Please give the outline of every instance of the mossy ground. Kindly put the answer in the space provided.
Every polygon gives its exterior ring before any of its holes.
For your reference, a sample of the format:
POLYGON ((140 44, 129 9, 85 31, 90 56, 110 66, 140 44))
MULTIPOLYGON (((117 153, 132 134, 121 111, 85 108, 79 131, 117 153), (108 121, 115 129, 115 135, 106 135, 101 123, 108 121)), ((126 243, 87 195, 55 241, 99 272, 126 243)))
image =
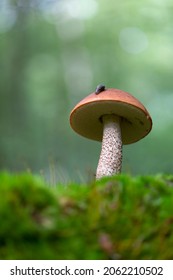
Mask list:
POLYGON ((19 175, 12 175, 5 173, 0 173, 0 259, 173 259, 173 176, 169 175, 142 176, 132 177, 128 175, 122 174, 112 178, 105 178, 99 181, 86 185, 74 184, 70 184, 66 186, 61 185, 51 188, 44 182, 40 179, 27 174, 19 175))

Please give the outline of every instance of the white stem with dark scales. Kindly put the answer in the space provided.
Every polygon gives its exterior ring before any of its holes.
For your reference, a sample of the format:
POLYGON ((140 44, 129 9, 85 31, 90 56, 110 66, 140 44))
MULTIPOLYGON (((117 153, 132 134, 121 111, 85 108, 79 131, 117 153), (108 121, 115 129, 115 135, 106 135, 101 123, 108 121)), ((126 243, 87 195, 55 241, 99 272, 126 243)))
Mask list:
POLYGON ((99 179, 105 176, 111 176, 113 175, 121 172, 122 158, 122 146, 121 133, 120 122, 120 118, 114 115, 105 115, 102 117, 103 125, 103 131, 102 148, 98 165, 96 175, 96 179, 99 179))

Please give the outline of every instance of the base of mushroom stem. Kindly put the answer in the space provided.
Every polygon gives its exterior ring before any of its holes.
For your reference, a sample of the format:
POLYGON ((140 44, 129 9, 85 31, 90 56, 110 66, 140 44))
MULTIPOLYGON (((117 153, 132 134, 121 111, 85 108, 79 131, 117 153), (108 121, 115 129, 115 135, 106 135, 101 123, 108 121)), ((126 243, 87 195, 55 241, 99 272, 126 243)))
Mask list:
POLYGON ((98 180, 105 177, 111 177, 116 175, 121 174, 121 171, 118 172, 109 174, 105 173, 107 174, 98 174, 97 176, 97 173, 95 177, 96 179, 97 180, 98 180))

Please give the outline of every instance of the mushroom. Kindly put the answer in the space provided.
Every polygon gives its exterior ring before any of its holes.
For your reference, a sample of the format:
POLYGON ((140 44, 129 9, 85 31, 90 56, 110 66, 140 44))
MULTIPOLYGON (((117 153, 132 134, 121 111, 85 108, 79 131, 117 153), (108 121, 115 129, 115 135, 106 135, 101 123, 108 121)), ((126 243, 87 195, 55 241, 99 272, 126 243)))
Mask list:
POLYGON ((78 103, 71 112, 70 117, 70 124, 74 131, 87 138, 98 141, 102 141, 102 148, 96 174, 96 179, 106 176, 111 176, 121 172, 122 158, 122 144, 131 144, 145 137, 150 131, 152 127, 152 120, 147 110, 135 97, 128 93, 118 89, 111 88, 105 89, 105 86, 101 85, 96 87, 96 91, 92 93, 78 103))

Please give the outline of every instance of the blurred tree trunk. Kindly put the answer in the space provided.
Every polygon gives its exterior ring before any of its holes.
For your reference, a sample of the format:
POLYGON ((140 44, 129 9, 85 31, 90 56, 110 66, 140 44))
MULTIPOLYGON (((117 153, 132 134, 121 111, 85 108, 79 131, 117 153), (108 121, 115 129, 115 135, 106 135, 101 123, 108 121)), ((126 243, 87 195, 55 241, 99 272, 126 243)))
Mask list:
POLYGON ((17 10, 17 19, 15 24, 12 30, 10 30, 11 36, 4 34, 5 40, 4 48, 3 53, 3 75, 5 83, 1 82, 1 103, 0 108, 1 128, 0 155, 0 168, 5 168, 4 163, 6 166, 6 156, 9 151, 6 150, 10 149, 6 143, 11 137, 11 141, 19 135, 24 132, 27 122, 27 99, 26 95, 24 91, 24 70, 26 62, 28 58, 29 53, 28 51, 29 47, 29 43, 27 30, 28 18, 28 8, 14 6, 17 10))
POLYGON ((14 31, 11 36, 9 40, 9 44, 11 45, 11 48, 9 56, 10 61, 9 72, 9 81, 7 91, 7 100, 8 104, 7 108, 10 119, 12 121, 11 126, 18 130, 25 127, 25 123, 27 119, 27 112, 26 95, 24 91, 23 83, 24 77, 24 69, 26 62, 28 58, 28 50, 29 42, 28 38, 27 29, 28 11, 22 8, 18 8, 18 16, 14 31))

